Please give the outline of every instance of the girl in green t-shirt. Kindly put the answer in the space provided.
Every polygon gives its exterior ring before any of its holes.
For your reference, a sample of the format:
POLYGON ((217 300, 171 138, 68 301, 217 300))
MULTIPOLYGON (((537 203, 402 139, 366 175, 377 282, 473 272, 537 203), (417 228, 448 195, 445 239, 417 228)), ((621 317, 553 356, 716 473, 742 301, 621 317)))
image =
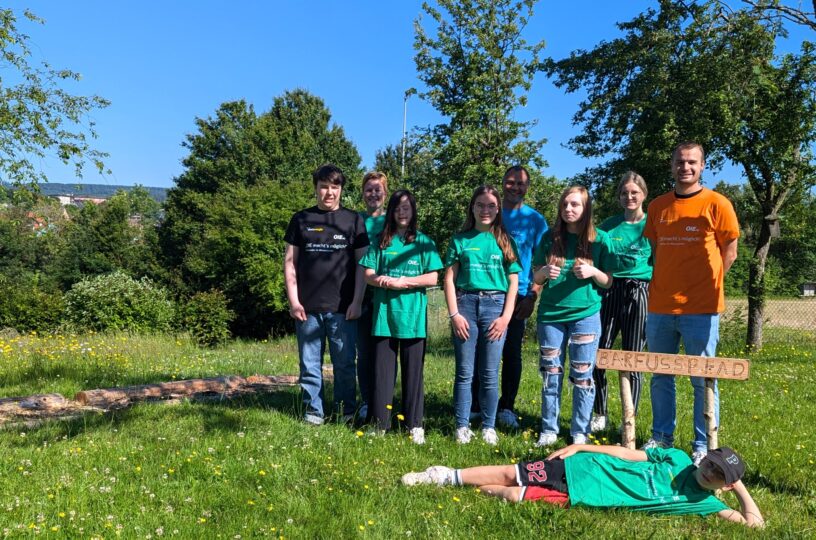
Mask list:
POLYGON ((507 327, 513 312, 518 286, 518 274, 521 270, 513 241, 502 226, 501 203, 498 191, 491 186, 481 186, 475 190, 469 204, 464 228, 452 238, 445 260, 445 295, 452 327, 456 363, 454 389, 454 403, 456 426, 455 440, 460 444, 469 443, 474 433, 468 428, 472 397, 471 385, 474 374, 477 346, 479 353, 479 399, 482 417, 482 439, 490 445, 497 445, 498 439, 495 429, 495 420, 498 402, 498 371, 507 327))
MULTIPOLYGON (((599 349, 610 349, 620 332, 622 336, 622 349, 629 351, 643 351, 646 344, 645 324, 648 310, 648 289, 652 274, 651 249, 649 241, 642 235, 646 220, 643 204, 648 192, 644 179, 637 173, 630 171, 623 175, 617 189, 618 200, 625 212, 605 220, 599 227, 609 234, 611 250, 605 262, 614 279, 612 287, 604 294, 600 313, 602 328, 599 349)), ((607 423, 607 387, 606 370, 594 369, 593 374, 596 389, 591 426, 593 432, 605 430, 607 423)), ((634 415, 637 411, 643 380, 642 372, 627 372, 633 410, 624 413, 634 415)), ((625 372, 620 372, 622 384, 625 380, 625 372)), ((630 435, 635 435, 632 427, 630 435)))
MULTIPOLYGON (((374 367, 372 335, 372 289, 367 287, 361 308, 361 314, 357 321, 357 376, 362 404, 358 413, 359 417, 368 420, 368 405, 371 400, 374 381, 374 367)), ((365 212, 359 212, 364 222, 370 245, 376 244, 384 227, 385 217, 385 204, 388 193, 388 180, 386 175, 379 171, 369 171, 363 176, 362 185, 362 197, 366 208, 365 212)))
POLYGON ((396 370, 396 357, 399 350, 402 378, 402 408, 406 425, 415 444, 424 444, 424 388, 423 370, 426 339, 426 315, 427 307, 426 288, 437 284, 437 271, 443 268, 434 241, 417 230, 416 204, 414 196, 408 190, 399 190, 392 195, 387 206, 384 230, 359 263, 365 268, 366 283, 373 287, 372 338, 374 354, 374 379, 369 409, 371 418, 377 422, 377 429, 384 431, 389 429, 391 424, 391 405, 393 400, 396 370))
POLYGON ((595 392, 592 375, 601 327, 599 313, 601 305, 600 289, 611 287, 612 277, 604 271, 604 258, 609 249, 607 234, 595 228, 592 221, 592 207, 588 192, 583 186, 571 186, 562 193, 558 206, 558 216, 552 229, 546 232, 533 258, 534 280, 537 284, 545 285, 541 291, 538 315, 538 335, 540 347, 540 371, 543 377, 542 400, 542 430, 536 446, 549 446, 556 442, 566 355, 569 350, 570 381, 574 384, 571 432, 574 444, 586 444, 595 392))

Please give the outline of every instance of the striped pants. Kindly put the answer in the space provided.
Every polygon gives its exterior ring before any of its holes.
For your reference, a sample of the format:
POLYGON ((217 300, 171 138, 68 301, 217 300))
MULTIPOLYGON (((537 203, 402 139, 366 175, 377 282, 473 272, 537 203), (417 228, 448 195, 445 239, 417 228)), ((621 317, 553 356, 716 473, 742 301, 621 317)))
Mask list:
MULTIPOLYGON (((599 349, 610 349, 620 332, 622 339, 622 349, 629 351, 643 351, 646 345, 645 327, 648 305, 648 295, 649 281, 625 278, 615 278, 611 288, 605 292, 602 304, 601 313, 602 334, 600 340, 599 349)), ((593 373, 596 390, 593 412, 597 415, 607 416, 608 395, 606 370, 596 368, 593 373)), ((643 381, 643 374, 639 372, 630 372, 630 376, 633 404, 637 412, 643 381)))

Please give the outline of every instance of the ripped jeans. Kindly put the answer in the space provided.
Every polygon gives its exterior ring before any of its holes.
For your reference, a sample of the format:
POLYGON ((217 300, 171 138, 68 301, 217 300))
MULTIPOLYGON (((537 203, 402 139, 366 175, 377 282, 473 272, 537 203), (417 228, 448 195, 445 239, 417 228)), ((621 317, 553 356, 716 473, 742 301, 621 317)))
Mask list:
POLYGON ((590 431, 590 422, 595 393, 592 374, 601 331, 600 315, 597 313, 583 319, 565 323, 539 323, 537 327, 540 350, 540 372, 543 378, 542 397, 542 433, 559 434, 559 420, 564 371, 565 355, 569 352, 569 379, 573 384, 572 418, 570 432, 572 437, 578 434, 588 435, 590 431))

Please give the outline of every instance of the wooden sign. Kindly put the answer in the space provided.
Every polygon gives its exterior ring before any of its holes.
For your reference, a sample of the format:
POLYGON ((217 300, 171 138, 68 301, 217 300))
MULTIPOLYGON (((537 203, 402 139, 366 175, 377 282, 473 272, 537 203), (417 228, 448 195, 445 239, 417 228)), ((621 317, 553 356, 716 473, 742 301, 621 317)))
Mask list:
POLYGON ((732 379, 745 380, 749 378, 750 362, 744 359, 693 356, 603 349, 599 349, 596 356, 596 364, 598 368, 622 371, 632 371, 700 377, 716 379, 732 379))

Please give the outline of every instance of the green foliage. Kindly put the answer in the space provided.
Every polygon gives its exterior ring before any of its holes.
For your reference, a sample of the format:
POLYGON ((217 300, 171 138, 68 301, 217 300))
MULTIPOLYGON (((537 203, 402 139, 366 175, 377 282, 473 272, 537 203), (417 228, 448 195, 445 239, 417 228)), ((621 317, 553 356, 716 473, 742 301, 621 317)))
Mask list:
POLYGON ((84 279, 73 286, 65 295, 65 321, 75 328, 84 331, 121 330, 135 332, 159 332, 169 329, 174 316, 174 306, 166 290, 157 286, 148 278, 136 280, 121 271, 115 272, 84 279))
POLYGON ((430 18, 428 25, 420 18, 415 24, 415 61, 419 78, 427 87, 419 94, 442 114, 446 122, 420 133, 414 143, 420 150, 411 153, 419 159, 416 168, 406 166, 405 184, 416 192, 420 204, 418 212, 422 228, 442 244, 462 225, 466 205, 474 188, 485 183, 498 185, 508 165, 521 164, 536 169, 545 165, 540 150, 545 140, 529 140, 529 131, 536 121, 517 120, 517 113, 526 103, 533 79, 540 66, 539 55, 544 46, 543 40, 529 45, 522 35, 533 12, 533 0, 478 0, 467 2, 442 0, 437 8, 424 2, 423 9, 430 18))
POLYGON ((198 133, 188 136, 185 146, 191 151, 184 161, 185 169, 168 195, 165 220, 159 232, 163 256, 179 288, 188 295, 216 288, 223 291, 236 315, 232 329, 239 335, 265 336, 277 325, 288 321, 282 264, 285 245, 283 235, 291 216, 297 211, 315 203, 310 173, 321 164, 331 162, 342 168, 351 185, 360 174, 360 156, 341 128, 331 122, 330 113, 321 99, 302 90, 294 90, 276 98, 271 111, 258 115, 243 101, 222 104, 212 118, 196 120, 198 133))
POLYGON ((42 279, 42 274, 27 272, 16 276, 8 276, 0 274, 0 301, 0 329, 9 327, 21 332, 36 331, 42 332, 52 330, 60 324, 63 311, 63 299, 61 291, 42 279))
MULTIPOLYGON (((35 163, 49 155, 54 155, 63 163, 73 165, 78 177, 89 160, 101 173, 105 168, 102 160, 106 154, 92 148, 88 140, 96 137, 94 121, 88 120, 89 112, 108 106, 109 102, 98 96, 74 96, 62 88, 61 84, 80 80, 80 74, 69 70, 53 68, 45 62, 33 63, 30 37, 18 28, 18 17, 12 9, 1 8, 0 15, 0 67, 3 73, 3 83, 0 89, 0 169, 10 181, 17 183, 33 183, 46 180, 44 173, 39 170, 35 163)), ((42 24, 43 20, 26 10, 23 15, 26 22, 42 24)))
POLYGON ((199 344, 212 347, 220 344, 228 340, 230 336, 229 326, 236 314, 228 308, 227 299, 222 291, 214 289, 210 291, 196 293, 186 302, 183 308, 183 326, 199 344))
POLYGON ((159 253, 157 227, 161 207, 142 186, 129 191, 120 191, 101 205, 85 204, 67 225, 62 240, 62 247, 52 270, 65 290, 84 277, 102 274, 120 270, 137 277, 145 276, 156 278, 162 275, 158 260, 159 253))

